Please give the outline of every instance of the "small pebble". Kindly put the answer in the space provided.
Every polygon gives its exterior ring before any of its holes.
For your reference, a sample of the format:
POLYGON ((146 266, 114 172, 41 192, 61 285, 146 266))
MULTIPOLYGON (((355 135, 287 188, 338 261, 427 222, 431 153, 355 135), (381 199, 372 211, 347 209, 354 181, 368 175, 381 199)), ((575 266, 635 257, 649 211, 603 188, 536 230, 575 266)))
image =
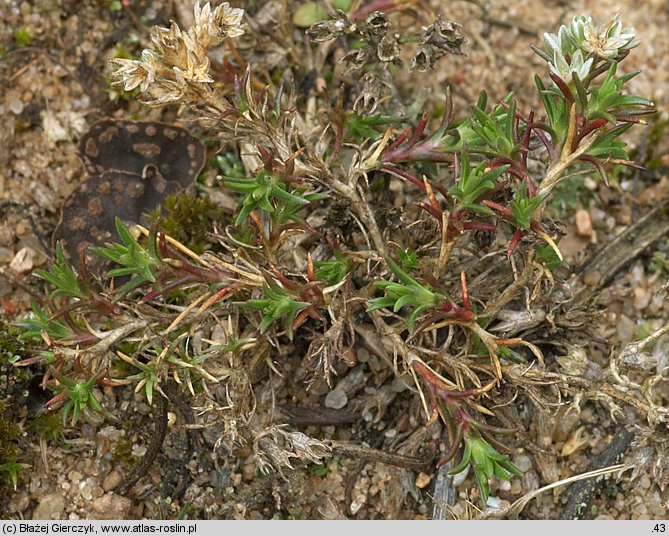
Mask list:
POLYGON ((35 520, 46 520, 61 519, 65 509, 65 497, 59 493, 46 494, 41 498, 39 503, 33 512, 32 519, 35 520))
POLYGON ((29 247, 24 247, 19 250, 11 261, 9 266, 12 271, 17 274, 24 274, 29 272, 34 268, 37 255, 36 251, 29 247))
POLYGON ((524 453, 519 453, 514 457, 513 462, 523 473, 527 472, 532 466, 532 462, 530 457, 524 453))
POLYGON ((650 303, 651 295, 647 288, 640 287, 636 287, 633 291, 633 302, 634 308, 638 310, 642 310, 646 308, 650 303))
POLYGON ((125 497, 111 493, 108 493, 92 501, 91 506, 92 511, 86 516, 90 519, 100 519, 105 520, 124 519, 129 513, 132 506, 132 501, 125 497))
POLYGON ((616 326, 617 333, 618 337, 621 342, 626 343, 631 341, 635 335, 637 331, 637 327, 635 322, 625 315, 621 315, 616 326))
POLYGON ((117 470, 113 470, 105 477, 102 483, 102 488, 106 493, 114 489, 120 484, 122 479, 121 475, 117 470))
POLYGON ((80 472, 76 471, 73 470, 68 473, 68 478, 71 482, 76 484, 77 483, 83 478, 83 476, 80 472))
POLYGON ((24 108, 24 106, 23 102, 19 99, 14 99, 8 103, 9 110, 16 115, 20 115, 22 112, 24 108))
POLYGON ((144 456, 147 450, 147 447, 143 445, 133 445, 132 450, 132 455, 136 457, 140 458, 144 456))
POLYGON ((578 236, 585 238, 589 238, 593 235, 593 230, 591 218, 590 213, 586 210, 581 209, 576 212, 575 216, 576 232, 578 236))
POLYGON ((427 473, 420 472, 416 479, 415 484, 417 488, 422 489, 426 487, 430 482, 431 480, 431 476, 426 474, 427 473))
POLYGON ((328 408, 333 409, 340 409, 346 406, 348 399, 347 395, 343 392, 338 389, 334 389, 328 393, 325 399, 324 405, 328 408))

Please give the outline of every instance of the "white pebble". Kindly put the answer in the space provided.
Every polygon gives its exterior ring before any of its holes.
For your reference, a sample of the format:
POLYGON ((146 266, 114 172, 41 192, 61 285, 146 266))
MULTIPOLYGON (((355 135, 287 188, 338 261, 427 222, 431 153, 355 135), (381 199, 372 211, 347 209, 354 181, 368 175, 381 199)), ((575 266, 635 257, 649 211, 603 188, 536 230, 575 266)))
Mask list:
POLYGON ((24 109, 24 105, 21 99, 15 99, 11 101, 8 104, 10 111, 16 115, 20 115, 24 109))
POLYGON ((344 407, 347 403, 348 399, 346 394, 338 389, 334 389, 328 393, 325 399, 325 407, 332 409, 340 409, 344 407))

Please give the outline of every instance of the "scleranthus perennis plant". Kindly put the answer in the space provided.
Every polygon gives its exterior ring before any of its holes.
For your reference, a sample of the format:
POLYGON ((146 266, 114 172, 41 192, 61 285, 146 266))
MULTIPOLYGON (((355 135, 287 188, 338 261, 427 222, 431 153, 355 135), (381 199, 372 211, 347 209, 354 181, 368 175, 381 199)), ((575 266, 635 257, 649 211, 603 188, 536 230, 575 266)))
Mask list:
MULTIPOLYGON (((410 66, 428 70, 465 44, 459 25, 440 16, 426 30, 402 34, 386 11, 335 11, 303 33, 291 26, 284 38, 290 43, 271 73, 253 64, 254 53, 234 42, 247 36, 267 46, 269 42, 255 23, 245 25, 242 9, 196 4, 194 26, 184 31, 176 23, 153 31, 152 44, 137 60, 113 60, 113 83, 138 94, 151 107, 176 102, 207 126, 205 132, 221 150, 216 187, 229 206, 230 220, 212 222, 208 252, 199 254, 161 231, 160 222, 136 235, 118 221, 119 242, 92 251, 115 264, 100 283, 83 268, 77 275, 60 253, 52 269, 39 275, 55 288, 48 304, 26 319, 27 336, 43 338, 49 359, 41 358, 49 384, 72 418, 97 407, 99 386, 129 386, 152 402, 169 386, 187 391, 203 412, 198 415, 220 434, 217 447, 252 446, 261 468, 286 469, 300 452, 314 462, 327 455, 297 436, 275 433, 273 405, 253 391, 269 378, 285 383, 287 370, 306 387, 360 366, 354 354, 362 345, 382 359, 379 383, 391 383, 396 375, 411 377, 429 422, 441 421, 446 452, 439 463, 453 462, 456 471, 471 464, 482 500, 490 495, 490 480, 519 474, 496 435, 522 432, 528 424, 499 410, 503 398, 544 412, 570 394, 546 372, 543 357, 548 329, 585 329, 564 319, 570 308, 556 290, 562 282, 559 222, 552 221, 547 206, 556 187, 569 177, 595 172, 605 179, 608 165, 630 163, 621 134, 653 111, 650 100, 626 94, 626 83, 637 73, 619 74, 618 66, 638 43, 632 29, 623 29, 618 17, 600 27, 584 14, 545 38, 545 48, 535 50, 547 64, 535 77, 541 108, 521 110, 512 93, 492 104, 484 91, 468 112, 455 110, 447 90, 442 115, 431 125, 431 104, 419 103, 411 115, 389 93, 415 105, 393 78, 407 42, 420 44, 410 66), (315 54, 330 59, 328 43, 335 39, 344 47, 344 72, 324 60, 317 95, 311 98, 305 80, 291 80, 287 73, 309 72, 301 62, 315 54), (504 320, 536 311, 552 311, 531 326, 504 320), (390 192, 402 190, 397 206, 389 206, 390 192), (215 65, 207 54, 220 45, 215 65)), ((379 397, 367 403, 385 414, 391 401, 379 397)), ((397 2, 379 2, 383 6, 403 9, 397 2)))

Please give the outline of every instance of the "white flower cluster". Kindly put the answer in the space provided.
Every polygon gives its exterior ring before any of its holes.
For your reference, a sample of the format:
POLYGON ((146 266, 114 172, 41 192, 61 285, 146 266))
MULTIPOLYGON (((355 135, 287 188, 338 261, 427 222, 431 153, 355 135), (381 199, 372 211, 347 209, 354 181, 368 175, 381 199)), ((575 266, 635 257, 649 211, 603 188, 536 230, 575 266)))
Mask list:
POLYGON ((234 38, 243 34, 242 23, 243 9, 233 8, 226 2, 213 9, 208 1, 202 8, 198 0, 194 7, 194 23, 187 31, 183 31, 173 20, 169 28, 155 27, 151 37, 155 50, 146 49, 142 52, 141 60, 114 59, 109 62, 115 67, 112 77, 114 85, 122 85, 127 92, 138 87, 146 104, 157 106, 182 100, 189 90, 200 84, 207 84, 214 82, 209 73, 209 60, 207 53, 210 47, 218 45, 227 38, 234 38))
POLYGON ((594 20, 589 15, 578 15, 573 18, 570 26, 562 25, 557 35, 545 33, 544 38, 547 45, 550 58, 549 65, 552 72, 567 83, 571 82, 575 73, 581 81, 588 75, 596 59, 614 60, 624 51, 635 47, 641 42, 635 39, 634 27, 623 28, 618 14, 605 25, 596 26, 594 20))

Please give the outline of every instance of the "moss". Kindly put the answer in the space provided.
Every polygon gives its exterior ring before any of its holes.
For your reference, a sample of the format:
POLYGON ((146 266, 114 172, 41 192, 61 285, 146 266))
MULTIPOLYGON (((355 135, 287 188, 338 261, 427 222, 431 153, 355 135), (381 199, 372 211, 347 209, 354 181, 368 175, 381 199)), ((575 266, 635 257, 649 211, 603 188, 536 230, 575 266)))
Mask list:
POLYGON ((7 464, 14 464, 18 462, 19 451, 17 441, 20 434, 20 428, 9 420, 6 415, 6 406, 5 402, 0 402, 0 488, 12 486, 11 477, 8 471, 2 470, 2 467, 7 464))
POLYGON ((200 197, 185 193, 167 196, 163 204, 162 211, 154 211, 151 215, 152 222, 160 217, 160 229, 199 254, 203 252, 209 242, 208 235, 212 228, 212 222, 222 218, 219 208, 208 197, 200 197))
POLYGON ((132 450, 133 442, 127 434, 119 439, 113 451, 112 456, 113 462, 122 463, 131 468, 135 464, 137 460, 132 454, 132 450))
POLYGON ((31 45, 33 41, 33 36, 29 29, 25 27, 19 27, 14 30, 14 36, 13 34, 15 44, 19 47, 26 47, 31 45))
POLYGON ((30 424, 30 428, 47 441, 52 442, 57 440, 62 437, 64 428, 61 416, 59 412, 46 412, 39 415, 32 420, 30 424))
POLYGON ((19 359, 24 355, 26 350, 24 342, 20 338, 20 334, 22 333, 22 329, 16 326, 7 323, 7 322, 0 320, 0 365, 13 363, 19 359))

